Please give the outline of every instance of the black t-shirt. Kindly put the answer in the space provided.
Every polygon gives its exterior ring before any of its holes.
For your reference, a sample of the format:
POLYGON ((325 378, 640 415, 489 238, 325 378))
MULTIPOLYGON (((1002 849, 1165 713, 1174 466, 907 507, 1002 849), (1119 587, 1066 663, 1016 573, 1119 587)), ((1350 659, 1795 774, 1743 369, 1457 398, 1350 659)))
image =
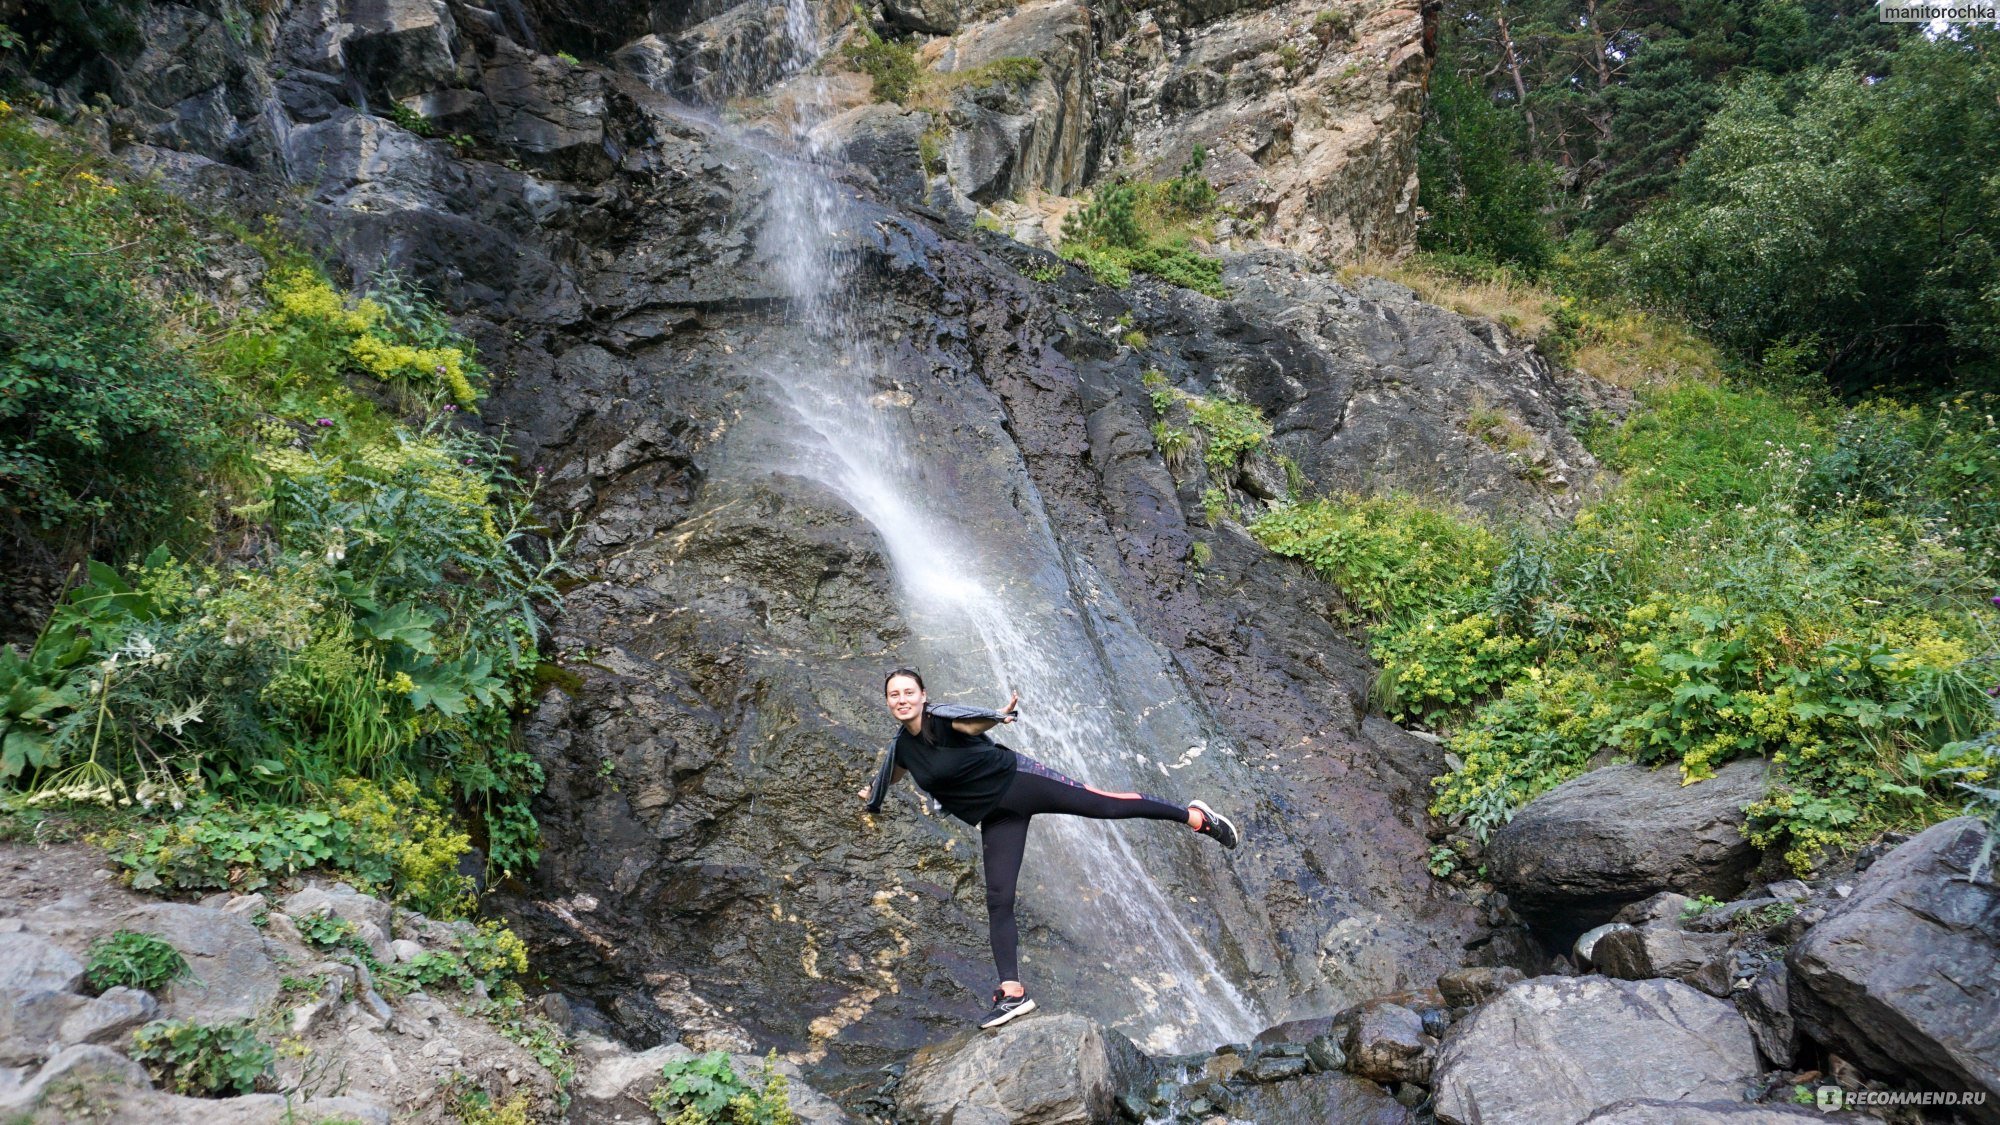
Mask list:
POLYGON ((968 735, 954 729, 949 722, 933 716, 927 707, 922 724, 926 737, 919 737, 901 729, 896 740, 896 764, 910 773, 918 786, 931 795, 946 811, 965 822, 975 824, 989 815, 1004 795, 1016 771, 1016 752, 983 734, 968 735))

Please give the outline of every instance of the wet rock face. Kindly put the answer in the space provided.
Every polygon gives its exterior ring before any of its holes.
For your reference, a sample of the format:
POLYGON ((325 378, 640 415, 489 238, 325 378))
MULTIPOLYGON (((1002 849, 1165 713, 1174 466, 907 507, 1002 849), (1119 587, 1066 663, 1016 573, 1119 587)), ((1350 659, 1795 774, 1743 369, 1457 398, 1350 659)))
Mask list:
MULTIPOLYGON (((1967 878, 1986 831, 1975 818, 1959 818, 1929 828, 1868 868, 1855 885, 1852 895, 1806 932, 1787 954, 1790 1015, 1804 1033, 1871 1070, 1906 1076, 1929 1087, 1984 1092, 1984 1105, 1968 1111, 1974 1121, 2000 1121, 2000 1055, 1994 1038, 2000 1023, 2000 888, 1990 867, 1979 882, 1967 878)), ((1787 1021, 1772 1021, 1773 1030, 1784 1035, 1787 1021)))

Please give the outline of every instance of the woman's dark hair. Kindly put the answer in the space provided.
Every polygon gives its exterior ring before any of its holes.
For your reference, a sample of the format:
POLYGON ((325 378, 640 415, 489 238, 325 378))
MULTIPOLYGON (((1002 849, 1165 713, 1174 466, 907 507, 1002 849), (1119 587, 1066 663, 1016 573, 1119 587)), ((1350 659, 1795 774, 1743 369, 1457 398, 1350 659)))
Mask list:
POLYGON ((921 676, 916 670, 905 667, 899 667, 888 673, 884 681, 884 690, 886 694, 889 683, 898 677, 907 677, 912 679, 917 683, 920 690, 927 690, 921 676))

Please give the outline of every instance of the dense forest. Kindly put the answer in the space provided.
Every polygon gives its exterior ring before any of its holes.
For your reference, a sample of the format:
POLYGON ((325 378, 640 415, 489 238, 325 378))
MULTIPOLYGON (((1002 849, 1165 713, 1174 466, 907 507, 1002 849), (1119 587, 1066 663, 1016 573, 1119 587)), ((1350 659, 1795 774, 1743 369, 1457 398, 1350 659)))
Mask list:
POLYGON ((1891 388, 1921 396, 1992 383, 2000 371, 2000 264, 1989 219, 2000 210, 2000 65, 1994 32, 1957 27, 1944 34, 1879 22, 1871 5, 1780 0, 1558 0, 1523 3, 1477 1, 1448 5, 1421 155, 1424 247, 1559 280, 1559 288, 1601 297, 1613 294, 1688 318, 1738 358, 1824 378, 1843 395, 1891 388))

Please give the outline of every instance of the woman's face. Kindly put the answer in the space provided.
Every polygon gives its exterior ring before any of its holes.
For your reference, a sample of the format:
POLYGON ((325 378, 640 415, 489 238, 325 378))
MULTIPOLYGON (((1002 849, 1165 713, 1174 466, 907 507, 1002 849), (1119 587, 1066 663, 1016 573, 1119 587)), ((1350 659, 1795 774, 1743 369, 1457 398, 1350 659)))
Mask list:
POLYGON ((899 723, 907 723, 921 714, 926 698, 925 690, 911 677, 899 676, 889 680, 885 688, 886 700, 889 710, 899 723))

